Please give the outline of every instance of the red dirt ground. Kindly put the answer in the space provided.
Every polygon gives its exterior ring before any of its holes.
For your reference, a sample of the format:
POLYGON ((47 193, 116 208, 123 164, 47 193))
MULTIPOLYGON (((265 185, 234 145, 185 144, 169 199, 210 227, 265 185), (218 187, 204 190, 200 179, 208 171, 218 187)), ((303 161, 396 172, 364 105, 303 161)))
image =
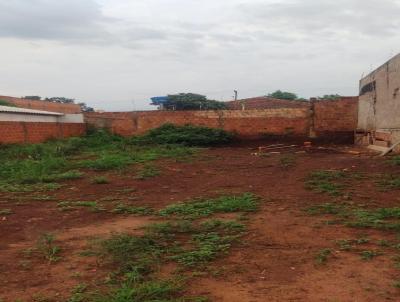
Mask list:
POLYGON ((383 192, 375 186, 373 176, 385 173, 400 173, 400 168, 389 165, 383 158, 372 158, 368 155, 354 155, 341 152, 330 152, 315 148, 312 152, 296 154, 296 165, 286 168, 279 164, 283 154, 273 154, 269 156, 253 156, 254 151, 247 146, 206 149, 199 157, 187 162, 164 161, 156 163, 162 171, 162 175, 146 180, 138 180, 134 178, 135 167, 130 168, 121 175, 117 173, 108 173, 112 183, 103 185, 92 184, 88 179, 68 182, 59 191, 33 194, 0 193, 0 209, 10 209, 14 213, 0 218, 0 297, 2 302, 25 301, 64 301, 76 285, 85 282, 94 287, 108 275, 98 264, 95 257, 83 257, 78 254, 88 246, 88 239, 107 235, 112 232, 140 232, 139 228, 158 218, 122 216, 105 211, 93 212, 86 208, 63 212, 56 206, 59 201, 98 201, 105 209, 112 209, 118 202, 128 202, 134 205, 146 205, 158 209, 172 203, 202 196, 214 196, 224 193, 252 192, 263 199, 261 211, 250 215, 248 223, 249 231, 241 244, 234 247, 229 254, 212 264, 215 273, 197 277, 189 281, 188 290, 189 294, 209 296, 211 301, 248 302, 298 301, 361 302, 400 301, 400 291, 392 285, 400 279, 400 270, 396 269, 393 257, 398 254, 395 248, 378 247, 384 254, 369 261, 363 261, 358 253, 341 251, 335 241, 342 239, 354 239, 367 236, 371 241, 361 247, 359 251, 378 248, 373 242, 384 239, 394 243, 400 242, 395 233, 366 229, 355 229, 340 225, 330 225, 325 222, 333 217, 308 215, 304 210, 309 206, 333 201, 334 197, 305 189, 305 178, 312 171, 322 169, 345 169, 370 175, 364 179, 354 179, 347 190, 355 204, 364 204, 370 207, 392 207, 399 204, 400 196, 398 191, 383 192), (50 231, 57 235, 57 244, 62 247, 61 261, 51 264, 38 257, 27 257, 23 251, 34 247, 39 236, 50 231), (315 257, 320 250, 328 248, 334 250, 326 265, 316 265, 315 257), (46 300, 40 297, 53 297, 46 300))

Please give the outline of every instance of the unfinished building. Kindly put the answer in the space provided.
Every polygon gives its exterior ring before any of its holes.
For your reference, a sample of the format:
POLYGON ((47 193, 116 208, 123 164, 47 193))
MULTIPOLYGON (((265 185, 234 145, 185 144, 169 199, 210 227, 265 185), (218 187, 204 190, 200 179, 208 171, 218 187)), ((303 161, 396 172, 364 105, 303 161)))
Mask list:
POLYGON ((388 148, 394 147, 396 151, 400 151, 400 135, 400 54, 399 54, 365 77, 360 82, 360 91, 358 117, 358 125, 357 129, 356 142, 361 145, 369 145, 371 148, 384 151, 388 148))

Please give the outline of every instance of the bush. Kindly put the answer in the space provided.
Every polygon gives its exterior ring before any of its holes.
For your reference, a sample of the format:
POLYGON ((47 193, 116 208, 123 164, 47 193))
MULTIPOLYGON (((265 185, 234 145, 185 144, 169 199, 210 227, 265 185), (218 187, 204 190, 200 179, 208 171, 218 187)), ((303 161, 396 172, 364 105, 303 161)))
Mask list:
POLYGON ((205 127, 189 125, 182 126, 178 126, 171 124, 166 124, 158 128, 151 130, 146 134, 139 137, 133 138, 133 143, 152 144, 181 144, 189 146, 209 146, 230 143, 233 138, 233 134, 230 133, 221 129, 216 129, 205 127))

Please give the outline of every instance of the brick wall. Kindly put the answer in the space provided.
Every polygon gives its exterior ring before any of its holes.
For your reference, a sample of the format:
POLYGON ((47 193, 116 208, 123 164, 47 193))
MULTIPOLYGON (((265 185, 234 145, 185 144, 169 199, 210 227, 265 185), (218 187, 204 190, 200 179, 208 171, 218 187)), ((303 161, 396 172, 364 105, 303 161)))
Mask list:
POLYGON ((311 101, 313 112, 313 127, 317 137, 329 137, 333 136, 354 137, 354 132, 357 128, 358 116, 358 97, 344 97, 338 100, 331 100, 311 101))
POLYGON ((304 108, 286 109, 255 110, 237 111, 224 110, 222 111, 156 111, 124 113, 89 113, 85 114, 86 122, 90 125, 96 127, 108 128, 115 133, 127 136, 141 134, 146 132, 151 129, 156 128, 166 123, 171 123, 179 125, 191 124, 223 129, 236 132, 240 137, 247 138, 254 138, 266 135, 283 135, 290 134, 298 136, 304 136, 308 135, 309 123, 309 108, 304 108))
POLYGON ((75 104, 65 104, 42 101, 31 100, 6 96, 0 96, 0 100, 3 100, 13 104, 18 107, 39 110, 69 114, 76 114, 81 113, 81 109, 79 105, 75 104))
POLYGON ((84 134, 86 130, 85 124, 73 123, 51 123, 29 122, 0 122, 0 144, 25 143, 39 143, 51 139, 59 139, 74 136, 79 136, 84 134))
POLYGON ((191 124, 223 129, 236 132, 241 138, 259 138, 268 135, 288 135, 308 137, 311 133, 319 137, 326 137, 334 140, 343 136, 347 139, 352 138, 357 124, 357 97, 346 97, 335 101, 325 101, 302 102, 294 107, 286 107, 251 110, 193 111, 163 111, 90 113, 85 114, 85 119, 88 125, 95 127, 109 129, 114 133, 126 136, 141 134, 167 123, 171 123, 179 125, 191 124))
POLYGON ((273 98, 263 96, 265 97, 259 97, 244 99, 236 101, 225 102, 229 110, 243 110, 242 104, 245 110, 264 109, 269 109, 292 108, 307 108, 311 105, 308 101, 290 100, 286 100, 273 98))

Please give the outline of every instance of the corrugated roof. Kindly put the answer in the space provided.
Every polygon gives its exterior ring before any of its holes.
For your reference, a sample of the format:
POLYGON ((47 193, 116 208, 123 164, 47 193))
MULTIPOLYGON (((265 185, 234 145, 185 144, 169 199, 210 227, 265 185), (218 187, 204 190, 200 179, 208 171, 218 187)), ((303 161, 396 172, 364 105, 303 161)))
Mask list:
POLYGON ((6 106, 0 106, 0 114, 1 112, 10 113, 24 114, 37 115, 46 115, 57 116, 61 116, 65 115, 63 113, 51 112, 47 111, 35 110, 23 108, 6 106))

